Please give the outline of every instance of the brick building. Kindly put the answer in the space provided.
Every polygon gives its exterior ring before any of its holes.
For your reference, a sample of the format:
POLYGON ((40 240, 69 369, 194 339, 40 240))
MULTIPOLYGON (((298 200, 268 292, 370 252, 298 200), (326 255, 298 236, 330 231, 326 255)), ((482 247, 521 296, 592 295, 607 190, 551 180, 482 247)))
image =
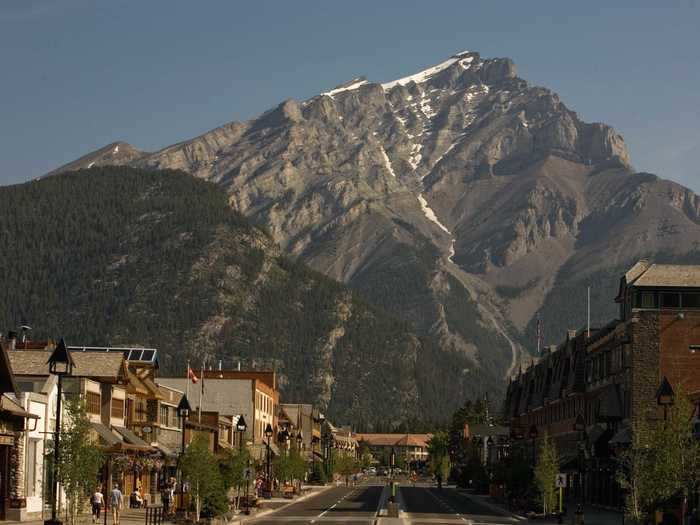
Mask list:
POLYGON ((631 421, 640 418, 660 420, 664 415, 657 403, 656 393, 663 378, 667 378, 675 391, 700 398, 697 393, 700 389, 700 266, 661 265, 640 260, 621 277, 616 301, 619 305, 619 318, 601 328, 569 333, 565 341, 558 346, 547 349, 541 358, 509 383, 504 410, 517 445, 531 448, 534 457, 545 431, 552 437, 559 448, 561 468, 574 474, 569 477, 570 490, 576 492, 581 486, 587 502, 619 506, 623 498, 615 480, 615 452, 632 441, 631 421), (573 427, 578 417, 585 424, 585 432, 576 432, 573 427), (580 467, 583 476, 576 478, 580 467))

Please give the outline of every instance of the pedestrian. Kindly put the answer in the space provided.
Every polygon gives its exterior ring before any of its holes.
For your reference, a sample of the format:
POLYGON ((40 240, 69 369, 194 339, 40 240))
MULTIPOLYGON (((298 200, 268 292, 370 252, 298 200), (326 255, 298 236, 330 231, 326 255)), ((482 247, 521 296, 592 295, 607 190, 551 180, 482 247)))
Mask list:
POLYGON ((163 490, 162 497, 164 513, 166 516, 170 514, 170 509, 173 499, 173 489, 172 485, 169 481, 165 486, 163 490))
POLYGON ((119 489, 118 484, 115 484, 113 489, 111 492, 110 503, 112 507, 113 523, 115 525, 120 525, 120 514, 121 508, 123 504, 123 497, 122 493, 119 489))
POLYGON ((442 475, 439 471, 436 475, 437 485, 438 490, 442 490, 442 475))
POLYGON ((92 509, 93 523, 98 523, 100 519, 101 509, 104 503, 104 497, 101 491, 101 487, 97 486, 95 491, 91 498, 91 505, 92 509))

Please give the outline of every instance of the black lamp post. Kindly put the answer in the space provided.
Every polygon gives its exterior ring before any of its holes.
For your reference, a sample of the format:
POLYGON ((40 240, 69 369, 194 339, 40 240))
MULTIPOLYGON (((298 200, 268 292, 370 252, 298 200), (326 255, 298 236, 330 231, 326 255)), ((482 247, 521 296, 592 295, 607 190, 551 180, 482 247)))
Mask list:
POLYGON ((537 428, 533 423, 529 430, 529 437, 532 442, 532 460, 533 468, 535 467, 536 455, 536 440, 538 436, 538 432, 537 428))
POLYGON ((236 424, 236 428, 239 433, 239 452, 242 453, 243 448, 244 434, 248 428, 243 415, 240 415, 236 424))
POLYGON ((296 438, 297 444, 297 450, 300 454, 302 450, 303 439, 303 436, 301 431, 300 430, 297 434, 296 438))
POLYGON ((668 415, 668 407, 673 405, 675 400, 675 394, 667 378, 664 376, 661 383, 658 388, 656 394, 657 404, 663 407, 664 411, 664 423, 666 423, 668 415))
POLYGON ((577 476, 578 480, 579 506, 578 512, 582 512, 582 508, 584 499, 583 488, 583 472, 584 450, 583 451, 584 443, 584 435, 586 426, 584 416, 579 413, 576 418, 574 423, 573 430, 577 432, 578 454, 577 468, 578 470, 577 476))
POLYGON ((492 436, 489 436, 486 442, 487 448, 487 464, 490 465, 493 463, 492 452, 494 444, 494 440, 493 440, 492 436))
POLYGON ((56 414, 56 423, 54 439, 54 461, 52 467, 52 483, 51 502, 52 508, 50 520, 45 520, 45 525, 61 525, 61 521, 57 519, 58 495, 58 475, 57 471, 60 455, 60 437, 62 402, 62 377, 71 375, 75 364, 68 350, 63 338, 62 337, 59 343, 52 353, 47 362, 49 366, 49 373, 58 376, 57 389, 56 414))
POLYGON ((274 432, 270 423, 268 423, 265 429, 264 433, 267 438, 266 447, 266 487, 265 498, 271 498, 272 485, 271 480, 271 450, 270 445, 272 437, 274 432))
POLYGON ((177 413, 181 421, 182 430, 181 443, 181 450, 179 458, 180 468, 179 467, 180 483, 180 509, 184 510, 185 505, 184 502, 184 479, 182 471, 182 459, 184 455, 186 446, 186 435, 185 437, 186 419, 188 418, 191 408, 186 395, 183 395, 177 407, 177 413))

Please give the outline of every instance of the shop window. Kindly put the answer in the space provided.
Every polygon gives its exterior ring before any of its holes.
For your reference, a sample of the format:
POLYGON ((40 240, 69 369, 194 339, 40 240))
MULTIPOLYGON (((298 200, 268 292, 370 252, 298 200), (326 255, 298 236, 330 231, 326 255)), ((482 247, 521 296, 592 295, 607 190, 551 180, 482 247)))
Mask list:
POLYGON ((676 308, 680 307, 680 294, 676 292, 662 292, 661 295, 661 308, 676 308))

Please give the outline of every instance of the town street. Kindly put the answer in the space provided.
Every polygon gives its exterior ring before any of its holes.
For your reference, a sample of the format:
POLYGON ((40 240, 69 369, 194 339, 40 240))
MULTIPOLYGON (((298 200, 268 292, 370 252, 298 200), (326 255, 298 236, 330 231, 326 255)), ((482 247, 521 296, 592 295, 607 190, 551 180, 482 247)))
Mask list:
POLYGON ((386 501, 387 491, 384 484, 371 480, 355 487, 337 487, 298 503, 291 504, 277 511, 249 521, 258 525, 282 523, 310 524, 314 523, 376 524, 456 524, 460 523, 498 525, 507 525, 518 521, 514 518, 503 515, 485 506, 452 488, 444 488, 440 491, 431 484, 403 485, 399 487, 398 500, 401 511, 399 520, 386 517, 386 501))

